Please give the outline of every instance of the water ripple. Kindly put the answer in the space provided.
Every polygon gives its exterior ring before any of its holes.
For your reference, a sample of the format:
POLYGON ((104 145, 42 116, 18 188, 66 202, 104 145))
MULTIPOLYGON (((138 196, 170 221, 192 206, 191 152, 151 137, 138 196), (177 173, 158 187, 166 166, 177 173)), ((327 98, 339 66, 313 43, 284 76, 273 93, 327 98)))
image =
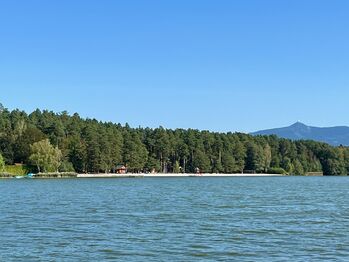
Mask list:
POLYGON ((133 179, 45 180, 0 180, 0 187, 0 242, 0 261, 141 261, 338 261, 349 261, 349 177, 319 178, 293 177, 281 178, 270 178, 223 178, 133 179))

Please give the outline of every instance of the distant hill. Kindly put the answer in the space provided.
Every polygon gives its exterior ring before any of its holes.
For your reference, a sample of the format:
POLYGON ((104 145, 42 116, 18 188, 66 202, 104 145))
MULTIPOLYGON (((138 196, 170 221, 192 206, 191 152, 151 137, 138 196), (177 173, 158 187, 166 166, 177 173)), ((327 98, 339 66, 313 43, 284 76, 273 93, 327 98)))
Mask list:
POLYGON ((324 127, 324 128, 308 126, 302 123, 298 122, 288 127, 278 128, 266 130, 258 131, 250 134, 255 135, 276 135, 280 137, 295 140, 308 139, 327 143, 331 145, 338 146, 340 145, 349 146, 349 127, 345 126, 331 127, 324 127))

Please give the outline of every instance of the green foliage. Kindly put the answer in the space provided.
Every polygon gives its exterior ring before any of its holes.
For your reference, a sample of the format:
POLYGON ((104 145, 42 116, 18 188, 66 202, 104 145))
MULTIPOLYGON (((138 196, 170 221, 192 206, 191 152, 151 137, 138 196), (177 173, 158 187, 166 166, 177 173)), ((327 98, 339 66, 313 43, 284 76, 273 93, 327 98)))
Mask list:
POLYGON ((32 126, 28 126, 30 127, 25 126, 22 131, 16 130, 14 131, 19 133, 14 149, 16 153, 14 161, 15 163, 19 163, 28 162, 31 153, 30 148, 30 146, 36 142, 40 141, 44 139, 45 139, 45 135, 37 128, 32 126))
POLYGON ((303 175, 305 174, 304 169, 301 163, 298 159, 295 159, 293 162, 293 173, 291 174, 296 175, 303 175))
POLYGON ((39 172, 43 171, 44 172, 51 172, 58 171, 58 169, 61 164, 62 154, 58 147, 53 147, 47 138, 44 140, 34 143, 31 147, 31 151, 32 153, 30 157, 30 161, 36 166, 37 166, 39 172))
POLYGON ((250 142, 247 146, 246 166, 247 171, 248 170, 253 170, 257 172, 263 172, 266 168, 266 163, 267 163, 263 148, 259 145, 252 142, 250 142))
POLYGON ((87 151, 85 142, 81 140, 82 139, 77 136, 72 136, 68 141, 68 158, 73 167, 73 169, 80 173, 82 173, 86 172, 87 162, 87 151))
POLYGON ((193 164, 194 170, 193 170, 194 172, 195 168, 199 168, 199 170, 203 173, 210 172, 210 161, 208 157, 203 151, 199 150, 196 150, 193 156, 193 164))
POLYGON ((75 171, 74 167, 72 163, 67 161, 63 161, 59 167, 59 172, 75 172, 75 171))
POLYGON ((125 143, 124 150, 124 162, 129 171, 137 172, 143 170, 147 161, 148 153, 148 152, 146 148, 142 142, 138 133, 136 132, 131 132, 131 134, 127 133, 125 135, 124 139, 125 143))
POLYGON ((267 171, 270 166, 272 158, 271 147, 267 144, 264 148, 262 153, 263 157, 263 168, 265 172, 267 171))
POLYGON ((100 122, 94 119, 82 119, 77 113, 71 116, 64 112, 57 114, 46 110, 42 111, 36 110, 29 115, 19 110, 10 111, 2 106, 0 110, 0 153, 4 159, 0 163, 0 171, 4 161, 8 166, 18 162, 27 165, 32 163, 41 171, 75 171, 81 173, 87 173, 112 172, 119 163, 127 166, 130 172, 149 172, 154 170, 158 172, 194 172, 197 167, 204 172, 240 173, 247 170, 258 173, 271 172, 279 172, 297 175, 302 175, 309 172, 322 172, 326 175, 347 175, 349 171, 349 147, 332 147, 326 144, 312 141, 293 141, 272 136, 259 136, 255 137, 240 133, 216 133, 191 129, 185 130, 181 129, 171 130, 161 127, 153 129, 147 128, 132 128, 128 125, 122 126, 118 124, 100 122))
POLYGON ((288 174, 292 174, 294 169, 293 165, 290 158, 286 157, 285 157, 282 162, 282 168, 285 169, 288 174))
POLYGON ((224 169, 224 173, 232 173, 237 172, 239 171, 237 166, 236 163, 235 159, 233 155, 228 153, 229 152, 224 152, 222 155, 222 165, 224 169))
POLYGON ((6 173, 13 175, 18 175, 22 176, 26 175, 31 172, 31 168, 29 166, 23 165, 6 165, 4 171, 6 173))
POLYGON ((269 168, 267 172, 267 173, 272 174, 287 174, 287 173, 283 168, 277 167, 271 167, 273 168, 269 168))
POLYGON ((149 156, 146 163, 145 168, 146 171, 149 172, 155 171, 156 172, 160 172, 161 170, 161 165, 159 160, 152 156, 149 156))
POLYGON ((4 172, 5 170, 5 162, 1 154, 0 155, 0 172, 4 172))
POLYGON ((181 172, 181 168, 178 161, 177 162, 176 160, 175 165, 173 169, 173 173, 180 173, 181 172))

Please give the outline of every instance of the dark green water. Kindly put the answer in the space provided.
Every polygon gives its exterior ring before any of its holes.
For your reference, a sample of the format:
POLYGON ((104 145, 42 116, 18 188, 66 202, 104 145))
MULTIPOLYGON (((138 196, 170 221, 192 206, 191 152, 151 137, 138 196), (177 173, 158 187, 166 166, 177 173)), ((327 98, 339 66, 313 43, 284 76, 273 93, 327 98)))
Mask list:
POLYGON ((160 178, 126 179, 22 180, 0 180, 0 261, 178 261, 349 261, 349 177, 296 177, 238 178, 160 178))

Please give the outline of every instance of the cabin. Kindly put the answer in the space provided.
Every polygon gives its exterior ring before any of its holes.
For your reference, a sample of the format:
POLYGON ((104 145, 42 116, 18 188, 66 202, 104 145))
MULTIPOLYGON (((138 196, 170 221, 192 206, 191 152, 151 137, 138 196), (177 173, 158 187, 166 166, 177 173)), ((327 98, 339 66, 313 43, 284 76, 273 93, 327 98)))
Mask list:
POLYGON ((119 174, 126 174, 127 172, 127 168, 123 165, 118 165, 116 168, 116 173, 119 174))

